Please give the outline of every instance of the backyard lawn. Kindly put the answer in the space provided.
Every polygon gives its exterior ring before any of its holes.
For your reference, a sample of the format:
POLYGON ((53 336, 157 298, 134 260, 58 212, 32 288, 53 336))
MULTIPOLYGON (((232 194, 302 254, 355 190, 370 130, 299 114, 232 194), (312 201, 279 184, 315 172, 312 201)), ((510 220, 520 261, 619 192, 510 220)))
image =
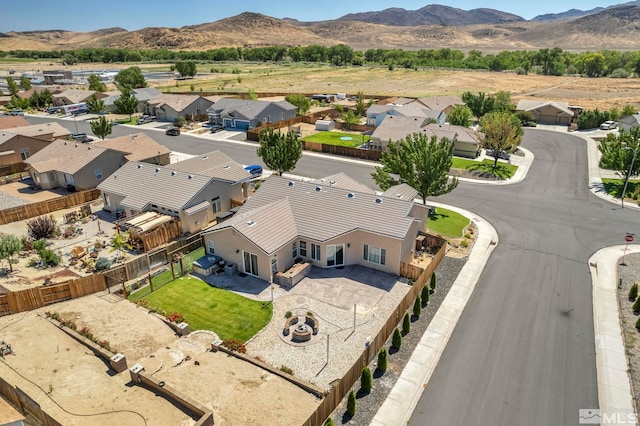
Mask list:
MULTIPOLYGON (((603 178, 602 181, 605 189, 608 194, 614 197, 619 198, 623 188, 624 180, 622 179, 603 178)), ((625 198, 630 198, 635 193, 637 186, 640 182, 640 181, 636 180, 629 180, 628 183, 625 195, 625 198)))
POLYGON ((470 219, 456 212, 442 208, 435 208, 435 214, 430 215, 427 222, 427 229, 434 231, 443 236, 446 236, 454 238, 462 237, 464 229, 470 223, 470 219))
POLYGON ((452 169, 460 169, 477 172, 491 174, 504 179, 508 179, 514 175, 518 168, 518 166, 498 161, 496 169, 493 169, 493 159, 486 159, 481 162, 453 157, 452 169))
POLYGON ((360 135, 328 131, 324 131, 306 137, 301 139, 304 141, 314 142, 340 146, 350 147, 354 148, 362 145, 368 141, 368 137, 360 135))
POLYGON ((150 307, 160 309, 169 314, 176 312, 183 315, 191 330, 212 330, 223 340, 234 339, 245 342, 259 332, 270 320, 272 316, 272 306, 270 302, 255 301, 226 290, 215 288, 200 280, 189 276, 183 276, 148 295, 143 298, 150 307))

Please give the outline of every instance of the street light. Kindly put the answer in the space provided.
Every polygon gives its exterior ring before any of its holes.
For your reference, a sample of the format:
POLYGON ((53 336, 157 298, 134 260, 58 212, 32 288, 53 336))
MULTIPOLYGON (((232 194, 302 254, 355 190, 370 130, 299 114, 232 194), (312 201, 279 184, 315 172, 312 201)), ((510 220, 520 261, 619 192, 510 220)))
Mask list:
MULTIPOLYGON (((638 145, 633 151, 633 155, 632 159, 627 175, 625 176, 625 180, 621 197, 621 208, 624 208, 624 198, 631 173, 632 172, 636 156, 638 149, 638 145)), ((630 150, 633 148, 627 147, 625 147, 626 150, 630 150)))

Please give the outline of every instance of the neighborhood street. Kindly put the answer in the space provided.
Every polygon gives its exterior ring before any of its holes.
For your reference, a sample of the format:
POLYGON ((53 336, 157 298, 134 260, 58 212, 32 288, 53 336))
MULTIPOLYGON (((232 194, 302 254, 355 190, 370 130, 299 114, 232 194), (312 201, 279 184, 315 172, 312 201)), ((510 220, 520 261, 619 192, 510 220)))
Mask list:
MULTIPOLYGON (((592 254, 604 247, 623 243, 625 232, 638 232, 638 212, 603 201, 588 191, 586 142, 572 135, 531 129, 526 130, 522 145, 534 153, 535 159, 525 180, 515 185, 494 185, 461 182, 457 189, 437 201, 461 207, 476 213, 491 223, 499 234, 500 242, 489 261, 410 422, 414 425, 569 425, 578 423, 578 409, 598 408, 592 301, 592 285, 587 261, 592 254)), ((196 154, 219 149, 241 164, 260 163, 253 146, 235 142, 207 140, 186 135, 171 137, 158 130, 145 130, 156 141, 175 151, 196 154)), ((342 171, 370 186, 374 184, 370 176, 373 167, 361 161, 347 162, 326 156, 304 155, 293 173, 317 178, 342 171)), ((114 126, 113 137, 134 133, 141 130, 125 126, 114 126)), ((90 133, 89 124, 78 121, 78 130, 90 133)), ((73 122, 60 121, 68 129, 74 128, 73 122)), ((51 120, 29 117, 31 123, 51 120)))

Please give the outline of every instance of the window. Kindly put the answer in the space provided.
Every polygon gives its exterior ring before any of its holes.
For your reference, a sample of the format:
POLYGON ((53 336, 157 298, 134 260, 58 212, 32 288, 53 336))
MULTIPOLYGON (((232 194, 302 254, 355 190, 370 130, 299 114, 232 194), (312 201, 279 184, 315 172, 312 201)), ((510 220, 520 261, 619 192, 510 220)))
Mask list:
POLYGON ((364 260, 381 265, 385 265, 386 251, 385 249, 367 245, 365 243, 364 248, 364 260))
POLYGON ((243 251, 244 267, 244 272, 251 275, 258 276, 258 262, 257 255, 247 252, 243 251))
POLYGON ((307 245, 306 241, 300 241, 300 256, 305 257, 307 257, 307 245))
POLYGON ((312 243, 311 246, 311 257, 312 259, 317 261, 321 261, 321 246, 312 243))
POLYGON ((292 258, 296 258, 298 254, 297 245, 298 244, 294 241, 292 244, 292 258))
POLYGON ((327 263, 327 267, 344 265, 344 244, 338 244, 336 245, 327 245, 326 249, 327 263))
POLYGON ((100 180, 101 178, 102 180, 102 173, 101 169, 96 169, 95 172, 96 179, 100 180))
POLYGON ((207 240, 207 249, 209 254, 214 254, 215 252, 214 241, 212 240, 207 240))
POLYGON ((271 270, 273 274, 277 273, 278 271, 278 263, 277 256, 276 258, 275 256, 271 258, 271 270))
POLYGON ((23 161, 29 158, 30 156, 29 150, 27 149, 24 149, 20 150, 20 156, 23 161))
POLYGON ((212 199, 211 202, 213 208, 213 212, 216 213, 221 211, 221 206, 220 197, 216 197, 212 199))
POLYGON ((49 181, 52 183, 56 181, 56 179, 55 172, 50 172, 49 175, 49 181))

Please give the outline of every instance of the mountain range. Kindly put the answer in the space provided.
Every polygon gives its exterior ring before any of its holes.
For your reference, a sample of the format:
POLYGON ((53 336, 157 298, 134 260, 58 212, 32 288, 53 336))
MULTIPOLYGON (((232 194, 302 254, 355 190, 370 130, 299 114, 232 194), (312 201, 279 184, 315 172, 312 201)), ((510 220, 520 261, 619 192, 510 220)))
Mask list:
POLYGON ((605 8, 597 8, 585 11, 573 9, 561 13, 540 15, 528 21, 516 15, 493 9, 481 8, 469 11, 442 5, 428 5, 415 11, 398 8, 348 14, 334 20, 311 22, 303 22, 290 18, 280 19, 249 12, 212 22, 178 28, 152 27, 131 31, 120 28, 110 28, 89 32, 76 32, 61 30, 50 30, 0 33, 0 50, 57 50, 95 47, 142 49, 205 50, 223 47, 256 47, 274 45, 288 46, 317 44, 329 46, 343 43, 360 50, 375 48, 427 49, 454 48, 462 50, 476 49, 487 52, 558 47, 567 50, 640 50, 640 0, 605 8))

